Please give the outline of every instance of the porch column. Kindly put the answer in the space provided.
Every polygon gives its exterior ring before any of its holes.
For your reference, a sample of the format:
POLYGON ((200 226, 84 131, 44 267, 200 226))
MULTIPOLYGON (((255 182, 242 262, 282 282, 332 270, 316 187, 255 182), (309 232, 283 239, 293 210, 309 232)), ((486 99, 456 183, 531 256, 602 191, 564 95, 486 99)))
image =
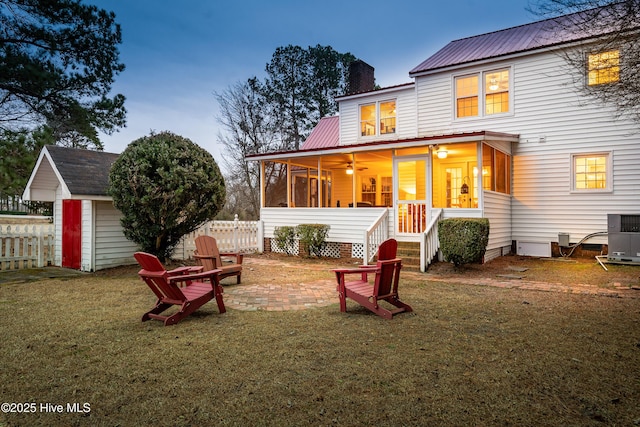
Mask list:
POLYGON ((260 184, 260 207, 264 207, 265 205, 266 198, 265 191, 265 165, 264 161, 260 161, 260 178, 259 176, 260 184))
POLYGON ((287 207, 291 207, 291 199, 292 201, 291 194, 291 163, 290 159, 288 159, 286 165, 287 169, 286 173, 287 189, 286 193, 287 195, 287 207))
POLYGON ((321 208, 323 204, 322 183, 322 172, 321 168, 322 164, 321 157, 318 157, 317 170, 317 177, 316 181, 317 189, 317 207, 321 208))

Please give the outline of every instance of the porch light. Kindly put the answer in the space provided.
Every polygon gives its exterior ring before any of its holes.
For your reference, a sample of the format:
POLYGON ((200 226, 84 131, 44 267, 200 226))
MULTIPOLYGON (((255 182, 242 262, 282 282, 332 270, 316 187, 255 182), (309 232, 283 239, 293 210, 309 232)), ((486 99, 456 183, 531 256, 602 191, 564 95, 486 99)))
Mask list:
POLYGON ((444 159, 447 158, 448 153, 446 149, 442 148, 439 148, 436 153, 438 158, 440 159, 444 159))

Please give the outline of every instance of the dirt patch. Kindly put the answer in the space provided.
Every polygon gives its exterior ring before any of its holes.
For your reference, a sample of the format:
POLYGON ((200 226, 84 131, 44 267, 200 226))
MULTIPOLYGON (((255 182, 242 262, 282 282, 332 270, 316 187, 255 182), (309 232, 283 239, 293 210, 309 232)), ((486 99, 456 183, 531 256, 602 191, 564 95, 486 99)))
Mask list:
POLYGON ((607 271, 594 259, 537 258, 509 255, 494 259, 484 264, 470 264, 456 268, 452 263, 437 262, 429 267, 428 274, 448 277, 452 279, 473 277, 480 278, 499 278, 517 280, 525 280, 567 285, 590 285, 604 288, 637 287, 640 283, 640 266, 615 264, 605 264, 607 271))

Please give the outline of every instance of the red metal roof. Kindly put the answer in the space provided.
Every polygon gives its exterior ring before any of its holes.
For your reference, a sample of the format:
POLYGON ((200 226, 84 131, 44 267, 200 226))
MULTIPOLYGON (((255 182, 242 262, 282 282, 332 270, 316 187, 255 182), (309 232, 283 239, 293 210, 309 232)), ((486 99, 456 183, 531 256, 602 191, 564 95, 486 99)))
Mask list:
MULTIPOLYGON (((580 13, 595 13, 591 11, 567 15, 489 33, 453 41, 409 72, 410 76, 443 68, 529 51, 587 39, 607 33, 602 30, 603 26, 598 26, 591 31, 577 27, 575 23, 581 21, 580 13)), ((601 14, 598 18, 603 19, 605 14, 601 14)), ((607 16, 612 19, 616 17, 607 16)))
POLYGON ((307 150, 338 147, 339 143, 339 116, 333 116, 331 117, 324 117, 323 116, 302 145, 301 150, 307 150))
POLYGON ((348 153, 380 150, 385 149, 433 144, 464 142, 471 140, 477 141, 492 140, 503 140, 513 142, 519 142, 519 135, 507 133, 482 130, 484 131, 457 132, 419 137, 396 140, 387 140, 345 145, 328 145, 305 149, 304 147, 298 150, 283 151, 249 155, 245 156, 245 160, 278 159, 283 159, 289 157, 302 157, 316 155, 326 155, 340 153, 348 153))

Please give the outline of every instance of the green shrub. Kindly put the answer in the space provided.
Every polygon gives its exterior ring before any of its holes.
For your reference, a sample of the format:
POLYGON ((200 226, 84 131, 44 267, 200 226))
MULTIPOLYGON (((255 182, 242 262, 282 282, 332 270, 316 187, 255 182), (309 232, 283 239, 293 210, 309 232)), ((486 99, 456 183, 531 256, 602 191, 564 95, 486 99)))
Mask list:
POLYGON ((487 247, 489 235, 489 220, 485 218, 451 218, 440 221, 438 225, 438 229, 440 248, 444 257, 445 261, 452 262, 457 266, 468 263, 481 262, 487 247))
POLYGON ((301 224, 296 227, 296 233, 298 236, 300 243, 306 248, 308 256, 320 256, 322 251, 326 244, 326 239, 330 226, 325 224, 301 224))
POLYGON ((291 254, 290 251, 292 249, 295 242, 296 234, 296 228, 292 226, 282 226, 278 227, 275 227, 274 234, 274 240, 279 248, 283 250, 288 254, 291 254))
POLYGON ((207 221, 212 219, 224 205, 226 195, 224 178, 211 154, 188 139, 168 132, 163 132, 138 139, 129 144, 111 167, 109 178, 109 193, 113 198, 114 205, 122 214, 121 223, 125 237, 138 244, 141 250, 156 255, 162 260, 169 257, 183 236, 195 230, 207 221))

